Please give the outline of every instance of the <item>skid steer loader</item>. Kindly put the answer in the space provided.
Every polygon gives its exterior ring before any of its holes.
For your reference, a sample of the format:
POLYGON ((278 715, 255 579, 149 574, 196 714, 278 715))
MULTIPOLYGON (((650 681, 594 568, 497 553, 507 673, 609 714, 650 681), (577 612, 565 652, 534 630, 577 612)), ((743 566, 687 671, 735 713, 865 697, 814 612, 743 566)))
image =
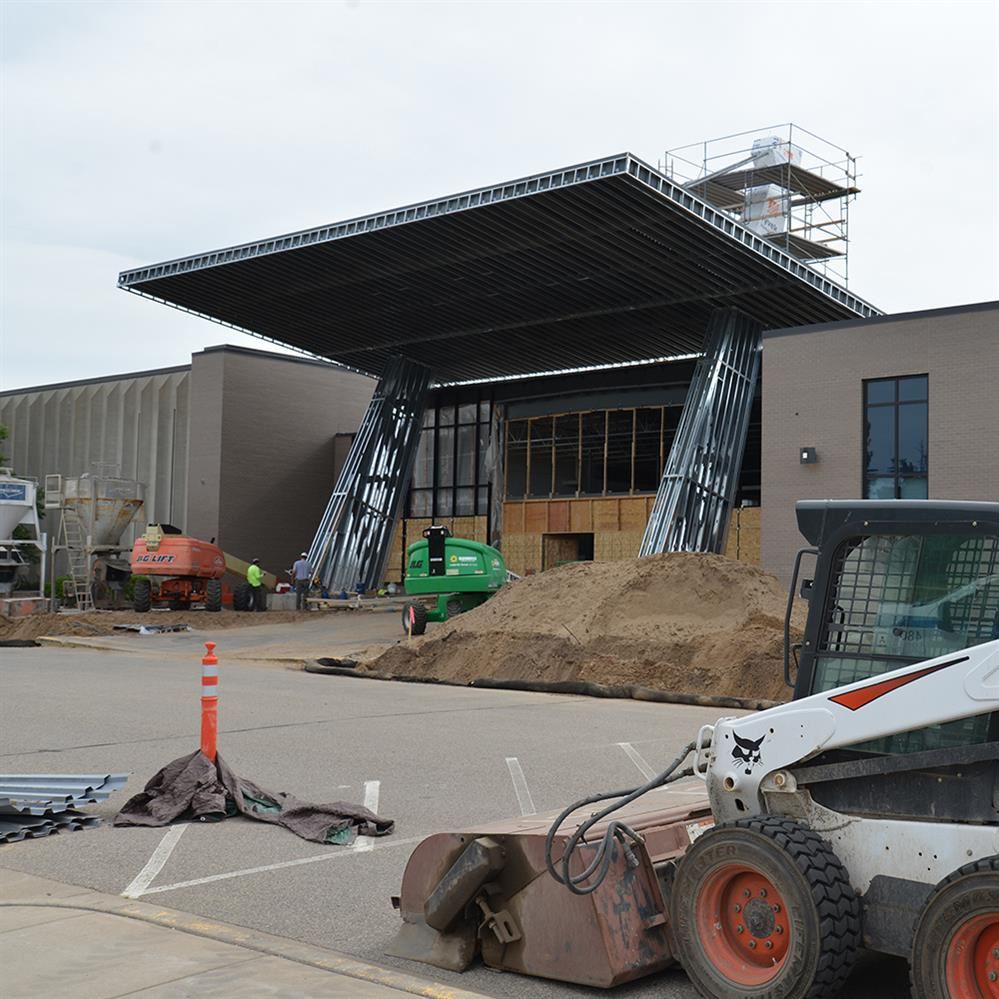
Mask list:
POLYGON ((700 995, 730 999, 817 999, 841 993, 860 947, 907 958, 917 999, 999 998, 999 504, 926 501, 808 501, 797 504, 798 526, 809 544, 795 560, 785 624, 785 677, 795 690, 788 704, 703 727, 662 773, 640 787, 592 795, 552 818, 520 819, 429 837, 410 856, 398 902, 404 924, 389 953, 460 971, 479 956, 490 967, 590 986, 608 987, 657 972, 678 959, 700 995), (809 607, 803 642, 790 646, 790 613, 805 557, 815 557, 814 577, 800 584, 809 607), (706 798, 695 806, 667 807, 666 785, 692 775, 705 781, 706 798))

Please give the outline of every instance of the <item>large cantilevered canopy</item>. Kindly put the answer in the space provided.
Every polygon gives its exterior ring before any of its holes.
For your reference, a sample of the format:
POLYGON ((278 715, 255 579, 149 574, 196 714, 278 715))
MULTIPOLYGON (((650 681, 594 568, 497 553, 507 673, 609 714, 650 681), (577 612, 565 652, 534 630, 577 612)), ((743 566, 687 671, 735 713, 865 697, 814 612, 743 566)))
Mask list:
POLYGON ((734 306, 770 329, 878 315, 880 311, 760 237, 629 153, 625 154, 401 209, 124 272, 118 277, 121 288, 377 376, 390 356, 399 355, 428 365, 439 384, 684 356, 700 352, 712 310, 734 306))

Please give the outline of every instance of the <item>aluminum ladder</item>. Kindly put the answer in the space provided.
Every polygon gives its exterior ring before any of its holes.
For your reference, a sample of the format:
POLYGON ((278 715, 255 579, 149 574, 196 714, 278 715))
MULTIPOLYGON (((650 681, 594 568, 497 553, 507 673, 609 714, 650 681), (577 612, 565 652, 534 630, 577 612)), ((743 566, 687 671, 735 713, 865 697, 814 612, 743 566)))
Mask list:
POLYGON ((64 583, 64 597, 74 597, 77 608, 82 611, 94 610, 91 582, 91 561, 83 526, 75 509, 63 507, 62 516, 62 532, 69 565, 69 578, 64 583))

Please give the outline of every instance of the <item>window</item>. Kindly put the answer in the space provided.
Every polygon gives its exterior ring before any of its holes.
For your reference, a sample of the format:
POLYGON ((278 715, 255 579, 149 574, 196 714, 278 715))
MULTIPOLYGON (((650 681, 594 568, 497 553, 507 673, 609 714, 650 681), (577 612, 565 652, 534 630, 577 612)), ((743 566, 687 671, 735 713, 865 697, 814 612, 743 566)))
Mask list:
MULTIPOLYGON (((488 515, 490 499, 490 432, 492 408, 489 400, 457 405, 450 403, 431 408, 425 412, 421 437, 418 447, 408 505, 408 517, 436 517, 488 515)), ((512 486, 518 489, 515 461, 512 486)), ((525 420, 523 426, 526 435, 527 425, 525 420)))
POLYGON ((928 497, 928 379, 926 375, 864 381, 864 497, 874 499, 918 499, 928 497))
POLYGON ((507 424, 505 446, 506 487, 506 499, 647 494, 658 490, 665 461, 673 442, 682 411, 682 406, 649 407, 581 412, 514 420, 507 424))
POLYGON ((529 496, 539 498, 546 498, 552 494, 553 430, 553 417, 530 420, 530 437, 529 496))
POLYGON ((507 422, 506 475, 506 494, 509 499, 522 499, 526 495, 527 472, 528 420, 516 420, 507 422))

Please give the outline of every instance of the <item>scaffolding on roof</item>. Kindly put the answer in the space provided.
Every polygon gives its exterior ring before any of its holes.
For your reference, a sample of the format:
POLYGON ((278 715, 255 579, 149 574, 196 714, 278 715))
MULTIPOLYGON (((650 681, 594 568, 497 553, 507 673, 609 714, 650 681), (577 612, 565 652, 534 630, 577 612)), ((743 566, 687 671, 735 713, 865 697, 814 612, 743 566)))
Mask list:
POLYGON ((856 156, 791 122, 667 150, 659 167, 687 189, 715 207, 731 215, 757 235, 839 283, 848 286, 849 206, 859 193, 856 156))

